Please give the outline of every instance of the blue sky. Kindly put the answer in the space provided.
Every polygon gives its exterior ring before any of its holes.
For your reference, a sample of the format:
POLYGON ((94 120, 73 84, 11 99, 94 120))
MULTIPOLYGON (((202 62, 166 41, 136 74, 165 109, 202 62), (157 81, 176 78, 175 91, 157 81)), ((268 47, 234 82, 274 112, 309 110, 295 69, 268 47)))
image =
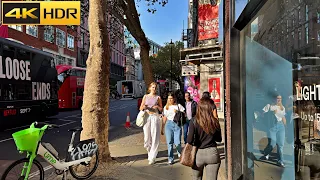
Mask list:
MULTIPOLYGON (((156 6, 157 10, 155 14, 148 13, 147 11, 148 7, 146 1, 142 0, 138 3, 139 7, 137 7, 138 12, 141 14, 140 19, 141 25, 147 37, 152 40, 161 45, 164 45, 165 42, 170 42, 170 40, 176 41, 181 40, 182 36, 182 29, 187 29, 188 17, 188 4, 189 0, 169 0, 169 3, 164 7, 156 6), (184 26, 182 25, 184 20, 184 26)), ((223 16, 222 18, 223 10, 223 5, 221 2, 219 9, 219 41, 223 41, 223 16)), ((248 0, 238 0, 237 3, 236 16, 238 16, 244 7, 248 0)))

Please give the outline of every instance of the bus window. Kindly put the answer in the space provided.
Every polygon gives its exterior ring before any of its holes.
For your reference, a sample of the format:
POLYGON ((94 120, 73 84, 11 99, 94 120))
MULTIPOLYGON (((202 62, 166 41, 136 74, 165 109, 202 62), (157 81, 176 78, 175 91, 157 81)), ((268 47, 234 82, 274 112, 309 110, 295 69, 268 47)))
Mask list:
POLYGON ((58 78, 59 84, 60 87, 62 84, 65 80, 67 76, 67 71, 60 73, 57 78, 58 78))
POLYGON ((70 76, 77 76, 77 73, 75 69, 70 69, 70 76))
POLYGON ((77 96, 83 96, 84 88, 77 88, 76 92, 77 90, 77 96))
POLYGON ((2 84, 1 87, 1 91, 0 100, 5 101, 9 101, 16 100, 16 96, 15 98, 16 93, 14 92, 15 90, 15 85, 11 84, 2 84))
POLYGON ((30 61, 31 57, 31 53, 23 50, 21 49, 20 48, 17 52, 17 59, 19 60, 30 61))
POLYGON ((51 68, 55 68, 55 65, 54 58, 50 58, 51 68))
POLYGON ((31 98, 32 93, 31 90, 32 88, 30 83, 18 83, 20 84, 16 84, 17 98, 19 100, 32 100, 32 96, 31 98))
POLYGON ((76 76, 78 77, 82 77, 82 70, 76 70, 76 76))
POLYGON ((10 57, 12 59, 16 58, 15 57, 15 48, 5 45, 3 45, 3 52, 2 56, 6 58, 6 57, 10 57))

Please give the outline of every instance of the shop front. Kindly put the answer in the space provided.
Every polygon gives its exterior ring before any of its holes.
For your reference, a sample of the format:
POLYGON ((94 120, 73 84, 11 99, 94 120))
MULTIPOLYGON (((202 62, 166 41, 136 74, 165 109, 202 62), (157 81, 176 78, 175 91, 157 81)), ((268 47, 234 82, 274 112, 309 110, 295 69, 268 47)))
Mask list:
POLYGON ((231 90, 231 94, 236 92, 237 96, 231 95, 231 111, 236 112, 231 115, 232 122, 241 121, 231 129, 232 145, 240 146, 242 151, 232 150, 232 160, 235 165, 240 164, 239 168, 228 169, 242 175, 246 179, 257 179, 262 180, 277 179, 290 180, 299 179, 303 180, 320 179, 320 0, 251 0, 242 4, 234 0, 232 8, 236 15, 232 24, 230 46, 239 48, 230 49, 231 75, 230 79, 231 85, 239 87, 231 90), (241 131, 233 130, 241 127, 241 131), (235 140, 240 139, 237 145, 235 140))

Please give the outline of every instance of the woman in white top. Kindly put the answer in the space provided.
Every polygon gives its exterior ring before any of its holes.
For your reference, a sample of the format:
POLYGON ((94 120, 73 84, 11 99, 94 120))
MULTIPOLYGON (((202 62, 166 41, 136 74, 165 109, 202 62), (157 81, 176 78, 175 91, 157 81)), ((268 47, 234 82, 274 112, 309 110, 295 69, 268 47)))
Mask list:
POLYGON ((263 109, 264 113, 273 113, 273 115, 270 115, 271 119, 266 119, 271 122, 271 127, 269 130, 268 134, 269 142, 267 146, 264 150, 264 155, 261 159, 267 160, 269 159, 269 155, 272 151, 276 144, 278 145, 277 149, 278 157, 279 155, 278 161, 278 165, 282 167, 284 167, 283 158, 283 150, 285 139, 285 129, 286 121, 285 114, 286 116, 285 108, 282 104, 282 99, 281 95, 276 95, 276 103, 274 104, 267 104, 263 109))
MULTIPOLYGON (((166 140, 168 148, 168 162, 171 166, 174 162, 173 149, 173 144, 175 144, 178 155, 179 158, 181 154, 181 140, 182 132, 181 128, 177 123, 173 121, 174 119, 175 114, 179 111, 184 113, 185 109, 182 105, 176 103, 173 93, 169 93, 166 106, 164 108, 164 114, 163 121, 164 119, 165 128, 164 126, 165 132, 166 140)), ((163 127, 161 133, 163 134, 163 127)))

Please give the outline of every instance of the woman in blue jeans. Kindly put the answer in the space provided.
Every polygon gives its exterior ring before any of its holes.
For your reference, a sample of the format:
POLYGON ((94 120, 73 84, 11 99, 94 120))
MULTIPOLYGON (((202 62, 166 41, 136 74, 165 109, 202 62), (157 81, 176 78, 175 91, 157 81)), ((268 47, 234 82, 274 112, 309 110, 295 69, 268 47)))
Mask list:
POLYGON ((170 92, 168 95, 167 103, 165 107, 163 112, 164 116, 163 119, 165 126, 161 126, 165 128, 163 129, 162 127, 161 134, 165 133, 167 145, 168 147, 168 164, 172 165, 174 163, 173 148, 173 144, 174 146, 175 144, 178 155, 179 159, 180 158, 181 152, 181 142, 182 130, 180 126, 178 126, 178 124, 173 121, 174 119, 175 114, 179 111, 184 112, 185 108, 181 105, 176 103, 174 95, 170 92))
POLYGON ((263 109, 264 113, 271 113, 273 114, 269 116, 272 118, 265 120, 268 120, 271 125, 271 127, 268 132, 268 136, 269 140, 267 147, 264 150, 264 155, 261 159, 265 160, 269 160, 269 155, 272 151, 275 146, 278 145, 277 147, 278 161, 278 165, 282 167, 285 167, 283 160, 283 151, 285 139, 285 131, 286 119, 285 117, 286 113, 285 108, 282 104, 282 99, 281 95, 275 95, 276 101, 274 104, 267 104, 263 109))

